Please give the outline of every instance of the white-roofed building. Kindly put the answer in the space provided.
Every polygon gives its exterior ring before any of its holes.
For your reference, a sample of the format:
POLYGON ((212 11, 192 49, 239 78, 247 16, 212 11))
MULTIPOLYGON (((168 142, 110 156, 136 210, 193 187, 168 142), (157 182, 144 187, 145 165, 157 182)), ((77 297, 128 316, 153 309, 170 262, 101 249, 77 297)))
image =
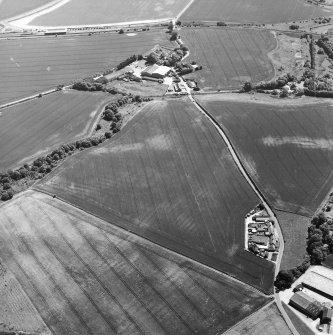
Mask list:
POLYGON ((315 266, 312 270, 306 273, 304 278, 302 282, 304 286, 330 299, 333 299, 333 270, 322 266, 315 266))
POLYGON ((154 64, 156 65, 149 66, 146 68, 141 72, 141 76, 144 76, 158 78, 164 78, 170 71, 171 70, 170 67, 165 66, 161 66, 154 64))

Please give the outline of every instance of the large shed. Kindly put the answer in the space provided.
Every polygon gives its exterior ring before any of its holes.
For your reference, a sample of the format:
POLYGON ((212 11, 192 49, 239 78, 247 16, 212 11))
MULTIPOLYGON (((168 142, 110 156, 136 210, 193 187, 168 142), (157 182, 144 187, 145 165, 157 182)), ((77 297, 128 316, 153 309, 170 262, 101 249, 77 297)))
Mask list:
POLYGON ((141 73, 141 76, 151 77, 158 78, 164 78, 170 71, 171 70, 170 67, 164 66, 160 66, 155 64, 145 68, 141 73))
POLYGON ((333 270, 322 266, 316 266, 308 272, 307 272, 302 282, 304 286, 328 298, 333 300, 333 270))
POLYGON ((289 302, 289 306, 290 305, 301 312, 308 316, 314 320, 319 317, 320 313, 322 312, 322 308, 319 302, 318 302, 303 292, 301 290, 300 292, 296 292, 291 298, 289 302))

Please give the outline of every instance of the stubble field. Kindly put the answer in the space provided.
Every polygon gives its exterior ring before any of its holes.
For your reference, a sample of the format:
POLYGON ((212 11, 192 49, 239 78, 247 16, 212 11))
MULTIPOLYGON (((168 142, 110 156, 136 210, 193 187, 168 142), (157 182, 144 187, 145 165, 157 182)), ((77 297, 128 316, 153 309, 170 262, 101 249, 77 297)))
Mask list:
POLYGON ((180 32, 182 40, 190 49, 190 55, 188 59, 195 61, 204 68, 203 69, 185 76, 187 78, 193 78, 198 82, 198 86, 204 90, 235 89, 239 89, 245 81, 257 82, 263 80, 268 80, 274 77, 275 73, 274 68, 267 54, 276 47, 276 42, 274 36, 268 31, 238 29, 212 28, 196 28, 192 29, 184 28, 180 32))
POLYGON ((232 140, 246 168, 258 186, 268 199, 275 209, 310 216, 314 213, 329 191, 333 181, 333 112, 331 104, 326 102, 316 103, 309 103, 310 99, 305 99, 308 103, 302 103, 290 105, 236 101, 223 101, 223 97, 203 97, 197 98, 202 104, 216 119, 220 123, 232 140))
POLYGON ((97 7, 95 1, 91 0, 73 0, 51 12, 38 17, 28 24, 35 26, 62 26, 79 25, 102 24, 151 20, 174 18, 191 0, 113 0, 110 6, 110 0, 99 0, 97 7))
POLYGON ((250 22, 263 23, 270 23, 287 22, 297 20, 303 20, 315 17, 332 15, 332 11, 309 4, 305 1, 301 0, 231 0, 196 0, 181 17, 181 20, 186 21, 194 21, 198 20, 236 22, 245 23, 250 22))
POLYGON ((173 46, 168 40, 168 35, 161 31, 153 32, 148 31, 132 36, 108 33, 90 36, 76 36, 16 39, 10 40, 0 40, 0 77, 5 79, 0 82, 0 104, 35 94, 41 91, 56 87, 60 84, 66 84, 78 79, 92 75, 102 71, 106 68, 113 68, 133 54, 142 54, 149 51, 156 44, 173 46))
POLYGON ((238 283, 201 265, 196 264, 133 235, 107 224, 49 196, 30 191, 21 195, 11 202, 1 207, 2 215, 0 226, 1 255, 8 268, 13 272, 28 296, 53 334, 78 334, 82 335, 115 334, 213 334, 221 333, 266 303, 268 299, 244 284, 238 283))
POLYGON ((95 150, 86 150, 78 158, 72 157, 51 174, 37 187, 50 192, 110 222, 135 232, 157 243, 228 273, 267 292, 271 292, 274 268, 273 264, 244 251, 244 215, 258 203, 258 199, 237 169, 226 147, 215 128, 187 100, 171 100, 169 101, 155 101, 150 104, 125 126, 123 130, 109 144, 100 146, 95 150))
POLYGON ((99 115, 104 104, 111 100, 112 96, 102 93, 94 93, 70 91, 62 91, 20 104, 1 110, 0 135, 0 153, 1 157, 0 164, 0 171, 20 166, 35 159, 39 156, 63 144, 86 137, 92 130, 95 121, 99 115))

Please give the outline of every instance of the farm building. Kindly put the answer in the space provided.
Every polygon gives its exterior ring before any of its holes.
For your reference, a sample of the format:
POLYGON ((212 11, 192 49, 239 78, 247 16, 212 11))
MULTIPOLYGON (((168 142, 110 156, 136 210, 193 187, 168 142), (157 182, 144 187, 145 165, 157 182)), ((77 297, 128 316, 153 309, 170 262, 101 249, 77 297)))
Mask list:
POLYGON ((331 324, 333 316, 333 309, 325 307, 324 307, 321 319, 321 324, 331 324))
POLYGON ((154 65, 146 67, 141 73, 141 76, 159 78, 164 78, 170 72, 170 68, 166 66, 161 66, 154 64, 154 65))
POLYGON ((291 298, 288 304, 311 318, 315 320, 319 316, 322 311, 322 308, 319 302, 318 302, 306 294, 301 291, 300 292, 296 292, 291 298))
POLYGON ((315 268, 310 271, 306 274, 303 280, 303 285, 308 288, 330 299, 333 299, 333 270, 331 269, 326 268, 322 266, 316 266, 315 268))

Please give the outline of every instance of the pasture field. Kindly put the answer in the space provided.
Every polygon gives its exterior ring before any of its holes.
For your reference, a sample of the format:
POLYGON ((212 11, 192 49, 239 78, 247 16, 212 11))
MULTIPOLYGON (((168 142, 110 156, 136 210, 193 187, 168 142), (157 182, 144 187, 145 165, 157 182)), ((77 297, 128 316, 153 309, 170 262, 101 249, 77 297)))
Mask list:
POLYGON ((282 316, 275 303, 273 303, 248 318, 249 319, 244 320, 228 331, 223 334, 228 335, 260 335, 264 334, 273 335, 293 335, 289 328, 282 316))
POLYGON ((285 246, 280 268, 286 270, 293 268, 301 264, 306 254, 306 241, 308 233, 307 232, 308 227, 310 224, 310 218, 290 213, 278 211, 276 213, 285 241, 285 246))
POLYGON ((228 150, 218 133, 208 120, 186 99, 152 101, 140 112, 106 145, 99 146, 97 150, 86 150, 76 157, 71 157, 36 187, 47 191, 114 224, 130 230, 157 243, 238 278, 267 292, 271 292, 274 268, 273 264, 244 251, 244 215, 258 203, 258 199, 236 167, 228 150))
POLYGON ((193 4, 184 12, 180 19, 182 21, 196 21, 200 20, 207 21, 220 21, 246 23, 250 22, 259 23, 274 23, 308 19, 316 17, 332 15, 332 11, 309 4, 302 0, 231 0, 195 0, 193 4))
POLYGON ((31 95, 55 87, 60 84, 65 84, 77 79, 89 76, 102 71, 108 67, 114 67, 133 54, 142 54, 148 51, 157 44, 173 46, 168 40, 168 35, 161 31, 150 31, 139 33, 133 37, 125 34, 104 34, 88 36, 71 36, 43 38, 0 40, 0 76, 5 79, 0 82, 0 104, 31 95))
POLYGON ((41 6, 45 5, 52 1, 53 0, 1 0, 0 3, 0 21, 6 19, 19 15, 37 8, 41 6))
POLYGON ((90 134, 103 106, 113 98, 109 94, 72 91, 61 91, 33 100, 10 107, 1 110, 0 135, 0 153, 1 157, 0 164, 0 171, 20 166, 31 161, 61 145, 86 137, 90 134))
POLYGON ((276 47, 276 42, 274 36, 268 31, 242 29, 208 28, 182 28, 181 33, 182 41, 190 48, 190 55, 188 60, 197 62, 203 69, 185 76, 185 78, 193 78, 198 82, 198 86, 204 90, 233 89, 239 89, 245 81, 258 82, 262 80, 268 80, 274 77, 275 73, 274 68, 267 54, 276 47))
POLYGON ((99 0, 97 7, 95 1, 91 0, 73 0, 69 2, 53 11, 40 16, 31 21, 28 25, 37 26, 64 26, 79 25, 102 24, 151 20, 174 18, 186 7, 190 0, 112 0, 112 5, 110 5, 110 0, 99 0))
POLYGON ((27 191, 1 207, 2 215, 0 226, 1 254, 6 264, 11 270, 53 334, 81 334, 129 334, 216 334, 221 333, 268 302, 268 298, 249 287, 201 265, 193 262, 102 221, 47 195, 31 191, 27 191))
MULTIPOLYGON (((236 147, 243 163, 255 182, 275 209, 308 216, 312 216, 325 197, 329 192, 333 182, 333 112, 331 103, 325 102, 310 103, 313 99, 301 99, 298 104, 285 104, 275 101, 265 103, 246 101, 237 101, 237 94, 234 101, 225 101, 223 96, 199 97, 198 101, 212 114, 225 130, 236 147)), ((239 95, 239 100, 243 96, 239 95)))

